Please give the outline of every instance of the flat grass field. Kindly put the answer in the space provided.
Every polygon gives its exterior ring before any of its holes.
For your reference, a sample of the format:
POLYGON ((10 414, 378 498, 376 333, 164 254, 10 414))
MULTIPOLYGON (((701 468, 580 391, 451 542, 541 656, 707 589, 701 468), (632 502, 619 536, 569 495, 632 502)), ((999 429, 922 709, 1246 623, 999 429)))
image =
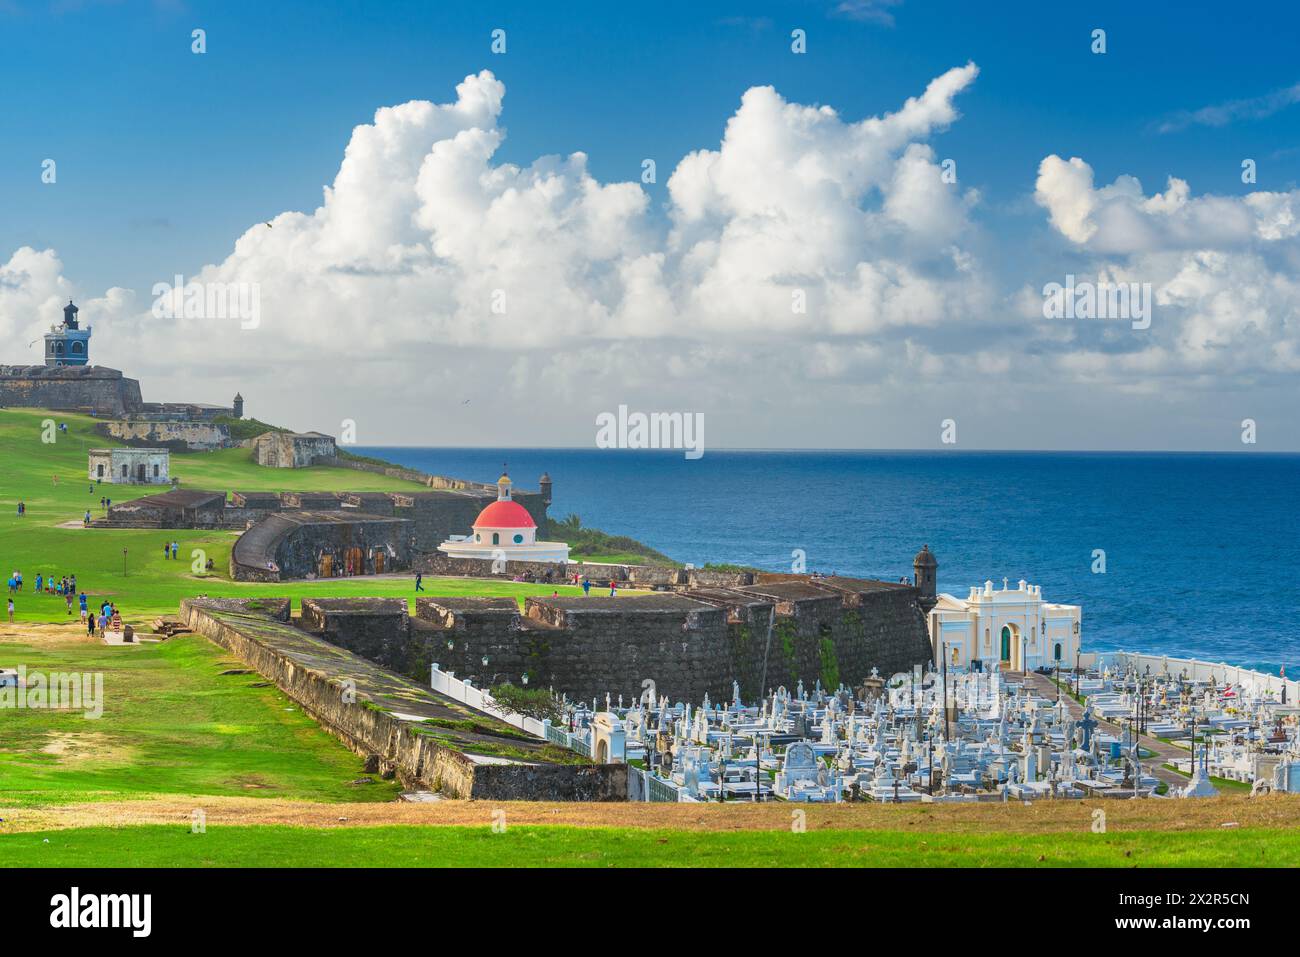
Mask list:
POLYGON ((1294 829, 1254 830, 1244 833, 1143 831, 1101 835, 1086 833, 1019 834, 932 834, 876 830, 839 830, 798 833, 777 830, 725 831, 539 826, 509 827, 497 834, 488 826, 413 826, 316 828, 271 826, 224 826, 193 834, 188 826, 156 826, 81 828, 55 831, 0 834, 0 862, 9 866, 256 867, 312 866, 320 867, 793 867, 1234 867, 1295 865, 1300 839, 1294 829))

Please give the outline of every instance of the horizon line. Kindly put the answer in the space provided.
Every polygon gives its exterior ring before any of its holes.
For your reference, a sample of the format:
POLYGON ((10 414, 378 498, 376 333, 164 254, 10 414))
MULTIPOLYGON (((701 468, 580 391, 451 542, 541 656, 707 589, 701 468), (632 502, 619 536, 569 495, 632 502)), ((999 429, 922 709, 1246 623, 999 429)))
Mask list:
MULTIPOLYGON (((1057 449, 965 448, 957 449, 923 448, 835 447, 747 447, 722 447, 706 449, 703 457, 715 452, 744 452, 767 453, 812 452, 913 453, 952 454, 1075 454, 1098 455, 1246 455, 1293 456, 1300 455, 1300 450, 1176 449, 1057 449)), ((358 443, 353 447, 379 449, 438 449, 484 451, 496 450, 547 451, 648 452, 670 454, 681 454, 683 449, 659 448, 630 449, 618 448, 598 448, 594 446, 508 445, 440 445, 366 444, 358 443)))

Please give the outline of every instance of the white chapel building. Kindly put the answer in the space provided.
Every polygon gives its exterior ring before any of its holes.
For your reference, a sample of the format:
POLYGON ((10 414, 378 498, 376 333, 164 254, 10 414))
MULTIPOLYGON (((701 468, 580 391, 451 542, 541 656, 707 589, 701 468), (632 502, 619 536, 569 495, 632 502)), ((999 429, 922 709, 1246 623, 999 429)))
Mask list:
POLYGON ((569 557, 569 546, 565 542, 536 541, 537 526, 529 512, 511 497, 511 479, 503 473, 497 483, 498 498, 481 511, 473 524, 471 534, 467 536, 453 536, 438 546, 438 550, 453 558, 472 558, 496 561, 567 562, 569 557))
POLYGON ((1040 587, 1021 580, 1013 590, 1005 578, 1001 589, 995 589, 993 581, 986 581, 982 588, 974 585, 965 599, 941 593, 928 615, 928 628, 936 664, 946 660, 948 667, 1023 671, 1046 667, 1073 668, 1080 653, 1081 606, 1045 602, 1040 587))

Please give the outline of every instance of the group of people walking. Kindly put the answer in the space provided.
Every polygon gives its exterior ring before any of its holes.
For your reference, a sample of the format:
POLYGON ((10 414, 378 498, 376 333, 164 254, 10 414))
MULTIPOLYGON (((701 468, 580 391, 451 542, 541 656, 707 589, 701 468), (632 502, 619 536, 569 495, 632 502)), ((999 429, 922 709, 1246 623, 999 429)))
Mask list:
MULTIPOLYGON (((67 615, 72 616, 74 601, 77 605, 81 621, 86 625, 88 634, 94 636, 110 628, 121 630, 120 615, 116 606, 107 600, 101 603, 97 612, 91 611, 87 594, 79 589, 75 574, 58 577, 37 573, 31 594, 63 598, 67 615)), ((16 608, 15 596, 24 591, 24 579, 21 571, 14 570, 9 577, 7 582, 9 593, 7 604, 8 621, 14 622, 16 608)))

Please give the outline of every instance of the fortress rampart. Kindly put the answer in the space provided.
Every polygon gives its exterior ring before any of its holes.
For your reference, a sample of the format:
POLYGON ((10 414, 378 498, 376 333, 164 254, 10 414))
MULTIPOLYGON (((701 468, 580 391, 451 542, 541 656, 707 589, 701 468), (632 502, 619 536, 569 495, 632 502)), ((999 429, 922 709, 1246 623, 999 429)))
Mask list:
POLYGON ((121 371, 99 366, 42 366, 0 366, 0 406, 45 408, 57 411, 86 412, 101 416, 121 416, 142 410, 144 405, 138 380, 124 377, 121 371))
POLYGON ((647 678, 673 700, 699 701, 706 692, 716 701, 730 697, 734 678, 747 698, 777 686, 858 684, 875 669, 886 675, 930 661, 931 652, 917 590, 909 585, 847 579, 818 579, 790 576, 759 576, 769 580, 733 589, 720 588, 606 598, 531 597, 522 612, 510 598, 420 597, 409 622, 388 599, 352 599, 351 616, 303 616, 303 622, 329 640, 415 680, 423 680, 433 662, 482 688, 505 682, 553 688, 579 700, 620 694, 630 701, 640 696, 647 678), (360 603, 373 603, 374 609, 363 616, 360 603), (766 650, 766 683, 762 678, 766 650))
MULTIPOLYGON (((256 599, 189 599, 181 602, 181 616, 192 629, 234 654, 276 685, 321 726, 367 760, 367 771, 397 777, 407 788, 436 790, 463 799, 620 801, 627 798, 627 767, 622 765, 594 765, 586 762, 556 763, 542 741, 522 740, 515 730, 417 684, 386 671, 330 641, 325 641, 291 625, 289 599, 256 599), (492 756, 505 746, 519 752, 517 757, 492 756), (458 726, 469 724, 475 730, 461 731, 458 726)), ((346 619, 346 610, 336 606, 332 614, 346 619)))

